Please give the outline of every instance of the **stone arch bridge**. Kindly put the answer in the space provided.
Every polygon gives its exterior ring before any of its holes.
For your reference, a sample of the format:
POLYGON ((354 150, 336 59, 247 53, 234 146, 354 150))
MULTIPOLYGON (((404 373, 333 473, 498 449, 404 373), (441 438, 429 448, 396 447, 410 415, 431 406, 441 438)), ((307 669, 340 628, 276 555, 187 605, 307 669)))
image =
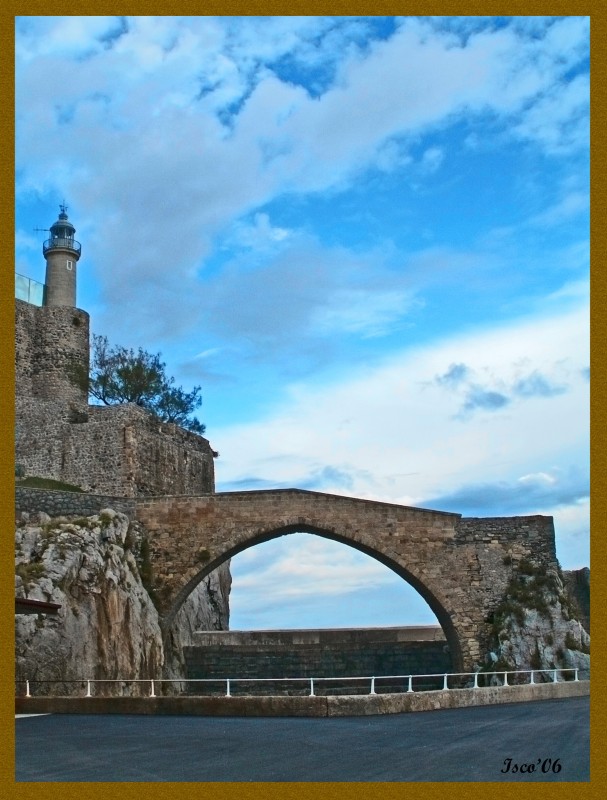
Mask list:
POLYGON ((483 518, 463 518, 458 514, 294 489, 216 493, 207 495, 136 498, 134 514, 147 536, 163 628, 167 633, 180 606, 196 585, 223 562, 250 547, 285 534, 307 531, 351 546, 385 564, 415 588, 431 607, 442 627, 450 647, 454 670, 470 670, 484 654, 489 642, 489 616, 501 600, 517 562, 524 558, 537 565, 557 570, 553 518, 542 516, 483 518))

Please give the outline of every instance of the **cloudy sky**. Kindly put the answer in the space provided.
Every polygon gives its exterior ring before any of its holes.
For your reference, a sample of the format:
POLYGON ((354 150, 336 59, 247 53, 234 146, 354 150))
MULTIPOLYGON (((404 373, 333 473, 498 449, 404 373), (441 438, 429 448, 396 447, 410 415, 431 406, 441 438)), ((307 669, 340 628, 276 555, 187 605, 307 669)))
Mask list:
MULTIPOLYGON (((566 570, 589 565, 588 474, 589 20, 581 17, 262 17, 73 17, 21 17, 16 24, 16 272, 43 281, 41 241, 64 199, 84 250, 79 266, 78 305, 91 313, 92 328, 116 343, 160 352, 180 384, 204 387, 200 418, 216 451, 217 491, 291 487, 383 500, 476 516, 547 514, 555 517, 558 557, 566 570)), ((248 550, 233 561, 232 628, 421 624, 435 619, 416 593, 382 566, 345 547, 300 533, 248 550)))

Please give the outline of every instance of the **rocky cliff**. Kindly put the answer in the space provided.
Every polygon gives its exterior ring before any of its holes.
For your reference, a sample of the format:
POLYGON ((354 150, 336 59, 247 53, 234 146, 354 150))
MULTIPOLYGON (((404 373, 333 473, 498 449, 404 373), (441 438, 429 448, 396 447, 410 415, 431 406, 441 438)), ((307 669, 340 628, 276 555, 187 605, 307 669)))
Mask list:
POLYGON ((190 643, 195 629, 221 630, 228 628, 229 565, 225 564, 201 582, 178 614, 165 650, 152 591, 146 584, 151 569, 145 558, 145 541, 136 525, 130 525, 126 515, 107 509, 92 517, 52 519, 44 513, 18 515, 15 541, 15 597, 49 601, 60 605, 58 616, 16 614, 16 679, 61 682, 46 685, 45 692, 60 693, 67 689, 66 682, 87 679, 177 678, 183 675, 183 646, 190 643))
MULTIPOLYGON (((573 588, 576 581, 559 570, 546 570, 522 559, 513 571, 512 576, 502 601, 489 620, 492 626, 492 642, 484 669, 489 670, 508 669, 517 670, 580 669, 579 678, 588 677, 590 666, 590 637, 582 623, 584 616, 573 588)), ((586 577, 589 592, 589 571, 584 571, 586 577)), ((542 680, 541 674, 536 680, 542 680)))
POLYGON ((577 570, 563 572, 564 587, 567 594, 578 611, 578 618, 587 632, 590 633, 590 571, 588 567, 577 570))

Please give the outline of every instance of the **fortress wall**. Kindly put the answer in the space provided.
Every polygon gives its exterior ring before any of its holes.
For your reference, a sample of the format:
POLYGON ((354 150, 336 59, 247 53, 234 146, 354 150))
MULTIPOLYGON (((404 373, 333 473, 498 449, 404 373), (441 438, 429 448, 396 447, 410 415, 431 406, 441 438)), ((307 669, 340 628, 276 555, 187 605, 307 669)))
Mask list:
POLYGON ((63 430, 70 416, 70 409, 65 403, 33 397, 17 396, 15 411, 15 464, 24 470, 26 475, 35 475, 60 480, 61 473, 63 430))
POLYGON ((133 404, 105 407, 89 406, 89 423, 79 431, 72 425, 69 439, 70 459, 80 473, 88 477, 86 489, 96 492, 125 494, 129 496, 156 495, 205 494, 214 491, 214 456, 208 440, 172 424, 160 422, 149 412, 133 404))
POLYGON ((120 496, 176 494, 202 494, 214 491, 214 456, 208 440, 174 425, 160 422, 152 414, 133 404, 118 406, 89 406, 86 390, 74 380, 74 366, 78 365, 83 375, 89 374, 89 314, 71 307, 37 307, 16 299, 16 440, 15 461, 27 475, 54 479, 73 484, 93 493, 120 496))
POLYGON ((213 452, 208 441, 202 437, 182 430, 175 425, 158 422, 149 412, 134 405, 107 407, 89 407, 88 421, 80 423, 63 422, 58 404, 34 400, 27 420, 18 414, 17 463, 24 467, 26 474, 51 478, 73 484, 91 493, 119 496, 206 494, 214 491, 214 469, 213 452))
POLYGON ((89 353, 89 315, 80 309, 65 307, 38 307, 16 299, 15 353, 16 357, 16 392, 18 396, 33 397, 49 401, 62 402, 70 409, 85 412, 88 402, 86 389, 76 384, 71 376, 72 367, 77 363, 88 375, 89 353))

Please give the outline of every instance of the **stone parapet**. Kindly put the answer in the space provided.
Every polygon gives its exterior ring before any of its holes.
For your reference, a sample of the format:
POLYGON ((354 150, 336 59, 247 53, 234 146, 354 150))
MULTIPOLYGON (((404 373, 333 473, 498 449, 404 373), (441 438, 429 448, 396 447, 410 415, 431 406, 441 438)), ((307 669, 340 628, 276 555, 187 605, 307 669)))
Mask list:
POLYGON ((444 631, 437 624, 427 626, 405 626, 349 628, 297 629, 237 631, 198 631, 193 634, 193 644, 197 646, 252 646, 265 645, 288 648, 294 645, 316 645, 341 643, 352 644, 389 643, 417 641, 436 641, 445 642, 444 631))
POLYGON ((15 701, 15 713, 20 714, 120 714, 214 716, 305 717, 356 716, 441 710, 446 708, 469 707, 557 699, 590 695, 590 681, 579 681, 517 686, 380 695, 327 697, 140 697, 102 697, 80 698, 58 697, 18 697, 15 701))

